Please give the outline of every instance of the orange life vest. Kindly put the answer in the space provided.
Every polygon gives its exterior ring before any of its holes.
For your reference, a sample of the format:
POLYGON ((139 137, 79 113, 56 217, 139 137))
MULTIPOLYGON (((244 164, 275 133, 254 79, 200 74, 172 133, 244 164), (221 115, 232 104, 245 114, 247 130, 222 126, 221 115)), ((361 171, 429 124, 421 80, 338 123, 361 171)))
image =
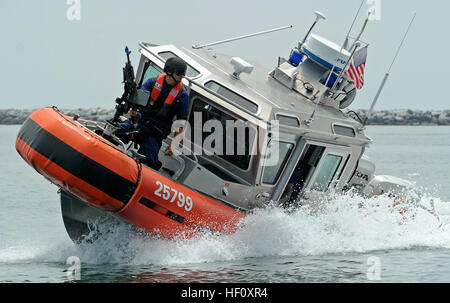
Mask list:
MULTIPOLYGON (((164 86, 164 81, 166 74, 160 74, 157 78, 157 79, 151 94, 152 104, 157 101, 162 89, 163 84, 164 86)), ((166 104, 172 104, 180 92, 183 86, 182 82, 180 81, 177 85, 173 87, 169 94, 164 102, 166 104)))

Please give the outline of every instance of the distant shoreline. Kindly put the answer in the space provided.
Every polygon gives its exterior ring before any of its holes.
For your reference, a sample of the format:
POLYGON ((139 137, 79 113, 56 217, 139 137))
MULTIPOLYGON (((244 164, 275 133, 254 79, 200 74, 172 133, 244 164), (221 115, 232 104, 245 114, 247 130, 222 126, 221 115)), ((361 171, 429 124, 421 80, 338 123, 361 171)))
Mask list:
MULTIPOLYGON (((400 109, 398 110, 380 110, 374 112, 368 122, 368 125, 410 125, 414 126, 427 125, 431 126, 436 125, 450 125, 450 110, 422 110, 400 109)), ((80 109, 61 109, 62 112, 71 116, 77 114, 82 118, 95 121, 104 121, 110 119, 114 114, 114 109, 94 108, 80 109)), ((21 125, 31 113, 35 111, 35 109, 0 109, 0 125, 21 125)), ((363 122, 365 118, 367 110, 354 110, 363 122)), ((357 119, 356 115, 353 116, 357 119)))

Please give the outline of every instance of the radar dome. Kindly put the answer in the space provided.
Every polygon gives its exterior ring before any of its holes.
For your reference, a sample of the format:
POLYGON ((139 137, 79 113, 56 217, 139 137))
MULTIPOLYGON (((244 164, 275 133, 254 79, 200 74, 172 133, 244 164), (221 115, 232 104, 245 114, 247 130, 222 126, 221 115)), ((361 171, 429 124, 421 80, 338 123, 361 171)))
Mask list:
POLYGON ((347 64, 347 63, 350 58, 351 54, 347 50, 343 49, 341 50, 342 47, 322 37, 315 34, 311 34, 303 45, 302 47, 303 51, 307 54, 309 58, 326 67, 330 69, 330 70, 335 66, 334 70, 337 72, 341 72, 347 64))

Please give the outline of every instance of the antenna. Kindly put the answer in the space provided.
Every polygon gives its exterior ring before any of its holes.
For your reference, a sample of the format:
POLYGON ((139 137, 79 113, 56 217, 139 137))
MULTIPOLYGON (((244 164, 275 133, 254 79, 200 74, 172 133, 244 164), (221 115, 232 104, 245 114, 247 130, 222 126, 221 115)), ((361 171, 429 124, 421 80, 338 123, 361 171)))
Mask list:
POLYGON ((211 46, 225 43, 234 41, 251 37, 255 36, 269 33, 286 29, 293 28, 293 25, 288 25, 290 26, 286 26, 269 30, 264 31, 246 35, 228 39, 215 42, 201 45, 202 44, 198 44, 191 47, 197 49, 199 49, 211 46))
POLYGON ((374 108, 385 85, 390 74, 390 72, 395 62, 404 43, 412 25, 416 17, 416 13, 414 13, 414 15, 403 38, 401 43, 391 64, 387 72, 384 77, 375 97, 364 121, 362 128, 364 128, 370 118, 374 108))
MULTIPOLYGON (((348 42, 350 35, 351 32, 356 21, 360 11, 362 7, 366 1, 367 0, 362 0, 359 8, 357 12, 350 28, 347 34, 346 39, 344 43, 344 48, 348 50, 352 48, 348 48, 348 42)), ((370 15, 370 12, 369 13, 370 15)))
MULTIPOLYGON (((350 28, 345 40, 339 52, 339 55, 341 55, 347 44, 348 40, 348 38, 361 9, 365 1, 366 0, 362 0, 361 4, 358 10, 350 28)), ((309 119, 304 122, 308 126, 311 124, 314 119, 315 114, 319 105, 320 101, 324 97, 320 97, 320 98, 316 103, 312 113, 309 119)), ((325 83, 325 86, 327 86, 330 80, 336 66, 336 63, 334 63, 325 83)), ((315 97, 314 95, 314 101, 317 97, 318 93, 316 93, 315 97)), ((313 28, 314 26, 316 24, 313 24, 313 28)), ((307 37, 310 34, 308 33, 307 37)), ((348 59, 351 60, 351 57, 348 59)), ((316 19, 317 23, 318 19, 316 19)), ((319 12, 314 12, 317 13, 319 12)))
MULTIPOLYGON (((369 20, 371 13, 372 12, 368 12, 368 15, 360 32, 352 45, 349 49, 349 50, 353 49, 353 52, 351 56, 347 62, 345 66, 341 71, 337 79, 330 90, 330 92, 334 93, 335 89, 343 75, 348 65, 351 61, 357 48, 361 47, 360 46, 360 42, 359 40, 364 32, 369 20)), ((349 34, 348 34, 345 42, 344 43, 344 49, 346 43, 347 45, 350 32, 349 30, 349 34)))
POLYGON ((300 50, 302 45, 304 44, 312 31, 314 27, 315 27, 319 20, 324 19, 322 20, 326 20, 326 16, 320 12, 319 11, 315 11, 314 13, 316 16, 316 18, 313 24, 302 41, 302 42, 299 43, 298 49, 300 50))

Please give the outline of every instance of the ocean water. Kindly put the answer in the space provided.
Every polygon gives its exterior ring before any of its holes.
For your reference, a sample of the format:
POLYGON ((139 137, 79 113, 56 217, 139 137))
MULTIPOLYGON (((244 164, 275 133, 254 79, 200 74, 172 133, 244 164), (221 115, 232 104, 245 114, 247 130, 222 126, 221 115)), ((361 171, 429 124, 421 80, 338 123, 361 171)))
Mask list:
POLYGON ((423 194, 421 203, 428 207, 432 199, 442 222, 440 227, 437 219, 422 209, 418 209, 415 218, 404 217, 389 207, 392 201, 384 197, 366 200, 349 194, 331 197, 322 213, 312 216, 305 208, 289 214, 277 209, 259 210, 245 219, 245 228, 232 235, 208 235, 201 238, 175 242, 155 238, 120 222, 114 226, 99 223, 98 227, 106 235, 92 243, 73 244, 66 233, 62 220, 57 188, 38 174, 20 158, 14 147, 19 126, 2 126, 0 128, 0 206, 0 282, 154 282, 233 282, 268 283, 335 282, 340 283, 363 282, 450 282, 450 177, 450 127, 370 126, 366 132, 375 142, 365 153, 377 164, 377 174, 393 175, 412 181, 423 194), (363 201, 366 207, 359 207, 363 201))

